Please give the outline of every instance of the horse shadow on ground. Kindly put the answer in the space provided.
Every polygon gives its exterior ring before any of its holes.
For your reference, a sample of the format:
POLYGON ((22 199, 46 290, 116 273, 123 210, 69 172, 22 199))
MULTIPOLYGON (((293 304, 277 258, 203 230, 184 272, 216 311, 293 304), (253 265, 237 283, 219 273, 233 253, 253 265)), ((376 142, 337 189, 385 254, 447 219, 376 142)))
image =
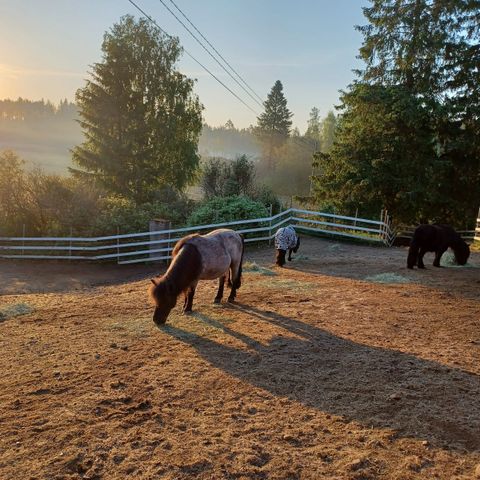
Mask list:
POLYGON ((472 451, 480 450, 480 376, 471 373, 397 351, 355 343, 295 319, 237 303, 235 308, 256 321, 261 320, 286 331, 286 335, 277 335, 266 345, 208 316, 195 314, 196 319, 233 337, 245 345, 239 349, 170 325, 163 326, 162 331, 191 346, 211 365, 274 395, 287 398, 326 413, 341 416, 347 421, 357 421, 365 426, 393 430, 395 436, 415 438, 429 441, 433 446, 472 451))

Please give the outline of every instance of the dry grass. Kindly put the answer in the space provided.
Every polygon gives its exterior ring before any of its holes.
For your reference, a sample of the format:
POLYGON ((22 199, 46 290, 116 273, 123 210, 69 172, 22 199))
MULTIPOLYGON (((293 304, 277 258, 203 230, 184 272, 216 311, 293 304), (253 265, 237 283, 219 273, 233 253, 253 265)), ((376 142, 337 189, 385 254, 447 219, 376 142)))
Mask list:
MULTIPOLYGON (((341 249, 328 250, 328 242, 307 238, 301 247, 310 262, 291 264, 281 270, 271 266, 272 250, 247 250, 247 260, 259 266, 245 273, 237 304, 213 305, 217 282, 201 282, 196 293, 193 316, 180 315, 180 301, 163 328, 155 327, 146 293, 150 276, 116 285, 65 292, 0 296, 1 306, 27 304, 36 310, 0 322, 0 359, 2 366, 0 397, 0 479, 77 480, 164 479, 315 480, 438 479, 473 480, 480 457, 480 297, 477 269, 434 269, 407 271, 405 265, 406 250, 342 245, 341 249), (364 282, 365 277, 388 272, 413 278, 409 284, 364 282), (277 275, 258 274, 264 269, 277 275)), ((478 265, 480 257, 474 253, 471 264, 478 265)))

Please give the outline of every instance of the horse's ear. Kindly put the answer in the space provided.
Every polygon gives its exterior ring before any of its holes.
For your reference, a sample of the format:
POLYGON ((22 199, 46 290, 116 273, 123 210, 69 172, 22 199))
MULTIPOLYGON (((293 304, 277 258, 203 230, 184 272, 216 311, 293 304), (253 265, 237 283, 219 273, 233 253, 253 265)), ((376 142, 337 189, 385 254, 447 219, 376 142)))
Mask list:
POLYGON ((150 279, 152 283, 156 286, 158 285, 154 278, 152 278, 150 279))

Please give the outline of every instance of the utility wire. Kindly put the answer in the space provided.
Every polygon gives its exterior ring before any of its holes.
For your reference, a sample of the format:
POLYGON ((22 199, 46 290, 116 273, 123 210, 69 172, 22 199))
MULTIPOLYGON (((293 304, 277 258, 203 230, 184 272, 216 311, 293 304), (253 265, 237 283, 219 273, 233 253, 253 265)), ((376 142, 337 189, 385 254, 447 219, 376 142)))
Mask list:
POLYGON ((169 0, 174 6, 187 21, 203 39, 223 61, 230 69, 239 79, 257 98, 261 103, 260 103, 263 107, 263 100, 248 84, 241 76, 231 65, 209 41, 200 31, 186 15, 178 6, 173 0, 169 0))
MULTIPOLYGON (((256 115, 259 114, 253 109, 234 92, 226 85, 212 72, 199 61, 185 49, 183 47, 183 51, 202 68, 209 74, 228 91, 239 101, 256 115)), ((157 22, 132 0, 127 0, 139 11, 165 35, 169 38, 173 40, 173 37, 160 27, 157 22)))
POLYGON ((227 75, 237 83, 244 92, 252 98, 255 102, 261 106, 264 105, 256 99, 238 80, 234 77, 208 48, 202 42, 169 7, 163 0, 158 0, 169 12, 201 46, 224 71, 227 75))
MULTIPOLYGON (((245 106, 257 116, 260 115, 252 108, 242 99, 226 85, 213 73, 206 67, 184 48, 183 51, 193 60, 219 83, 230 93, 245 106)), ((172 40, 174 38, 160 27, 156 21, 132 0, 128 0, 138 11, 152 23, 165 35, 172 40)), ((312 145, 299 138, 291 136, 291 138, 294 143, 305 148, 312 149, 312 145)), ((186 29, 195 37, 190 31, 169 8, 162 0, 159 0, 186 29)), ((226 71, 224 67, 218 61, 198 39, 196 39, 202 46, 217 62, 226 71)), ((233 78, 231 74, 227 71, 228 75, 233 78)), ((234 77, 234 81, 238 82, 234 77)), ((254 100, 259 103, 255 98, 254 100)))

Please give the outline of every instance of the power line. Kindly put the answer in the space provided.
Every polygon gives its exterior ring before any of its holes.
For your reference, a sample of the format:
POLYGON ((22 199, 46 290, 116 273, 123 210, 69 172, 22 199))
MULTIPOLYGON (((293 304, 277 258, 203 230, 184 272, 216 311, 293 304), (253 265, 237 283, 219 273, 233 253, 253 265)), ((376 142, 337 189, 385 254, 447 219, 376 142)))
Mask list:
POLYGON ((241 76, 209 41, 192 22, 173 0, 169 0, 174 6, 187 21, 204 40, 223 61, 230 69, 240 80, 257 98, 261 103, 260 103, 263 107, 263 100, 248 84, 241 76))
MULTIPOLYGON (((164 0, 159 0, 160 2, 189 33, 220 66, 249 96, 259 105, 263 106, 263 101, 249 86, 242 78, 215 48, 205 37, 176 4, 173 0, 169 0, 188 22, 217 54, 253 93, 260 99, 261 103, 252 96, 225 68, 218 60, 205 46, 191 31, 165 3, 164 0)), ((300 146, 310 149, 314 148, 309 142, 304 140, 301 138, 292 136, 291 138, 293 142, 300 146)))
MULTIPOLYGON (((234 92, 226 85, 212 72, 199 61, 184 48, 183 47, 183 51, 202 68, 210 75, 228 91, 239 101, 256 115, 259 114, 254 110, 234 92)), ((169 38, 173 40, 173 37, 160 27, 157 22, 132 0, 127 0, 139 11, 165 35, 169 38)))
MULTIPOLYGON (((242 99, 226 85, 214 74, 183 47, 183 51, 193 60, 219 83, 230 93, 245 106, 257 116, 260 114, 253 109, 242 99)), ((132 0, 128 0, 138 11, 152 23, 165 35, 172 40, 174 38, 160 27, 156 21, 132 0)), ((218 61, 208 50, 190 31, 178 18, 162 0, 159 0, 167 9, 187 30, 218 63, 218 61)), ((305 148, 312 149, 312 145, 301 139, 293 136, 291 138, 294 143, 305 148)), ((220 65, 227 73, 231 77, 238 83, 238 82, 220 63, 220 65)), ((257 103, 260 103, 256 100, 257 103)))
POLYGON ((163 0, 159 0, 160 2, 171 14, 200 45, 225 72, 229 76, 237 83, 244 92, 252 98, 255 102, 261 106, 264 106, 247 90, 246 90, 244 86, 234 77, 232 75, 225 67, 210 51, 198 38, 172 10, 168 6, 163 0))

